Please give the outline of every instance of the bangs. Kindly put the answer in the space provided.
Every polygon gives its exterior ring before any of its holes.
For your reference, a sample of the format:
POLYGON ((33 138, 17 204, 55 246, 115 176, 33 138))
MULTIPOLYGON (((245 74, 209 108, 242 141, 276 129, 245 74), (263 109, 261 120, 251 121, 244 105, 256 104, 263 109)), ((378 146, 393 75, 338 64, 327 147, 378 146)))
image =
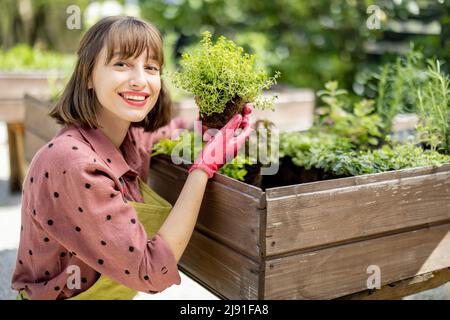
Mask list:
POLYGON ((125 20, 119 20, 112 25, 105 39, 107 54, 106 60, 108 64, 116 54, 122 59, 136 58, 145 52, 146 56, 146 60, 156 60, 162 68, 163 62, 164 62, 162 41, 161 37, 157 29, 151 25, 142 21, 134 19, 129 19, 125 20))

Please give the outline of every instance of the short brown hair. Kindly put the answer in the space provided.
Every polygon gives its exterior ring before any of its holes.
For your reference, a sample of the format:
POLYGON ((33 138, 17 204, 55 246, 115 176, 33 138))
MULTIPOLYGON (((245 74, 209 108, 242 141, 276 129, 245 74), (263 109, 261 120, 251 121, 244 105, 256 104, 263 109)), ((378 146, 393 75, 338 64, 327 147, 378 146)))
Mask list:
MULTIPOLYGON (((146 49, 147 59, 152 48, 153 52, 153 58, 159 62, 161 75, 164 60, 162 38, 160 33, 151 23, 134 17, 122 16, 111 16, 102 19, 89 29, 83 37, 77 52, 78 57, 75 69, 58 102, 48 115, 56 120, 58 124, 85 124, 92 128, 100 127, 97 121, 96 112, 100 104, 93 90, 88 88, 88 82, 91 76, 99 53, 106 44, 107 50, 107 63, 111 61, 117 48, 121 51, 122 58, 139 57, 146 49)), ((131 126, 143 127, 145 131, 153 131, 167 124, 171 117, 171 102, 169 94, 161 79, 161 90, 157 101, 154 107, 142 121, 131 123, 131 126)))

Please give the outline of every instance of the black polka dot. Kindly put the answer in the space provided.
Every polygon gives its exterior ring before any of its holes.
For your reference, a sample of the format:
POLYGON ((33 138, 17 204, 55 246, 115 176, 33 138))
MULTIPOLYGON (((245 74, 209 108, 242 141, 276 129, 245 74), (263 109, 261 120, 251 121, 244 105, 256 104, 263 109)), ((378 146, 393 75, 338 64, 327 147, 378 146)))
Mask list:
POLYGON ((50 149, 53 145, 53 143, 50 143, 48 146, 50 149))
POLYGON ((134 218, 129 221, 133 224, 137 223, 136 222, 136 220, 134 218))
POLYGON ((107 157, 107 162, 110 163, 111 163, 111 160, 108 158, 107 157))
POLYGON ((84 276, 81 280, 82 283, 86 283, 87 281, 87 280, 84 276))
POLYGON ((23 263, 20 259, 19 262, 19 264, 23 265, 23 263))
POLYGON ((130 252, 133 252, 134 251, 134 247, 132 246, 130 246, 129 249, 130 252))
POLYGON ((69 134, 69 135, 66 136, 72 137, 73 136, 69 134))
POLYGON ((31 177, 30 180, 31 183, 33 183, 33 177, 31 177))
POLYGON ((94 157, 94 162, 96 162, 96 159, 94 157))
POLYGON ((76 225, 75 230, 78 232, 82 231, 81 230, 81 228, 77 226, 76 225))
POLYGON ((48 178, 49 176, 48 172, 45 172, 45 177, 48 178))
POLYGON ((78 255, 75 253, 77 252, 72 251, 71 254, 74 256, 78 255))
POLYGON ((149 290, 148 292, 151 294, 155 294, 159 292, 157 291, 149 290))
POLYGON ((56 291, 59 291, 61 289, 59 288, 61 287, 58 286, 54 287, 55 292, 56 291))
POLYGON ((66 171, 63 171, 63 174, 66 174, 66 171))
POLYGON ((110 196, 112 199, 115 195, 114 194, 110 194, 110 196))
POLYGON ((48 225, 51 225, 49 226, 53 225, 53 219, 52 221, 51 219, 47 221, 48 225))
POLYGON ((169 271, 168 270, 165 266, 163 267, 162 267, 161 271, 164 275, 165 274, 169 271))
POLYGON ((112 216, 111 218, 111 215, 107 215, 106 218, 107 220, 111 220, 112 216))
POLYGON ((104 247, 106 244, 106 242, 102 240, 101 239, 101 243, 104 247))
POLYGON ((29 252, 29 256, 30 255, 34 254, 32 252, 32 250, 29 250, 28 254, 29 252))
POLYGON ((60 254, 60 258, 64 258, 66 255, 66 253, 65 252, 61 252, 60 254))
POLYGON ((33 213, 35 216, 36 214, 36 210, 34 208, 33 213))
POLYGON ((88 190, 91 186, 89 183, 86 183, 85 186, 88 190))
POLYGON ((45 275, 48 276, 50 276, 50 272, 49 271, 45 271, 45 275))
POLYGON ((44 240, 44 242, 49 242, 49 238, 45 237, 44 240))
POLYGON ((130 274, 129 270, 125 270, 125 274, 129 275, 130 274))
POLYGON ((71 148, 74 150, 78 150, 78 147, 74 146, 71 148))
POLYGON ((145 275, 144 278, 144 280, 149 280, 149 276, 147 275, 145 275))
POLYGON ((48 281, 45 281, 43 284, 43 286, 46 286, 48 283, 48 281))
POLYGON ((59 196, 58 192, 54 192, 54 197, 56 198, 60 197, 59 196))
POLYGON ((83 209, 80 207, 78 207, 78 211, 81 212, 83 212, 83 209))
POLYGON ((132 140, 132 144, 135 145, 136 145, 136 144, 135 140, 132 140))
POLYGON ((105 262, 101 259, 98 259, 98 264, 103 265, 104 263, 105 262))

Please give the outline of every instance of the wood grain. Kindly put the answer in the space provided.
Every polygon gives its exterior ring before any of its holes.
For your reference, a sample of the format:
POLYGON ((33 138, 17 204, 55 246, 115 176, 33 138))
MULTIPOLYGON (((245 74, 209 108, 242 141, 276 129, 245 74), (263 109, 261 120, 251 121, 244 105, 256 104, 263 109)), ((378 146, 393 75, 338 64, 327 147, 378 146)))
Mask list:
MULTIPOLYGON (((261 216, 265 214, 265 211, 260 209, 260 198, 247 194, 212 179, 208 183, 204 196, 196 226, 196 228, 211 237, 221 242, 256 261, 260 261, 261 255, 260 236, 261 216)), ((175 203, 187 177, 187 171, 184 169, 172 164, 166 159, 156 157, 152 159, 149 176, 149 185, 157 192, 171 203, 175 203)))
POLYGON ((49 141, 53 138, 56 133, 60 130, 62 126, 56 123, 56 120, 47 115, 52 108, 52 104, 46 101, 42 101, 31 96, 25 94, 25 103, 26 107, 25 120, 25 126, 27 131, 30 131, 37 136, 44 140, 49 141))
POLYGON ((365 291, 338 298, 340 300, 399 300, 414 294, 433 289, 445 284, 450 281, 450 268, 446 268, 419 275, 403 280, 388 284, 378 289, 365 290, 365 291))
POLYGON ((357 292, 367 289, 367 280, 370 275, 366 272, 369 265, 378 265, 381 272, 381 285, 384 285, 421 274, 445 268, 450 266, 450 224, 437 226, 369 240, 352 243, 315 251, 266 261, 266 268, 265 299, 331 299, 357 292))
POLYGON ((354 239, 369 238, 385 232, 396 232, 401 230, 450 220, 450 171, 438 171, 438 172, 364 184, 308 193, 303 193, 267 199, 267 228, 266 241, 267 255, 270 256, 318 246, 328 245, 338 242, 348 242, 354 239))
POLYGON ((258 284, 260 269, 260 265, 233 250, 206 236, 194 230, 193 235, 179 263, 181 267, 188 275, 192 277, 219 296, 229 299, 242 299, 251 300, 258 299, 258 293, 259 289, 258 284))

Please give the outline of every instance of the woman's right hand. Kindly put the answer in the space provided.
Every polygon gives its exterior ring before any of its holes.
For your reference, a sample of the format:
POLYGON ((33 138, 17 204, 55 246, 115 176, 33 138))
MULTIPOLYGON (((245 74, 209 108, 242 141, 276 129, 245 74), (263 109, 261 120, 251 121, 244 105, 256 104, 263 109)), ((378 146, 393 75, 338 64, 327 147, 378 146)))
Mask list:
POLYGON ((235 115, 228 123, 213 136, 208 136, 206 131, 204 140, 208 141, 199 156, 189 170, 191 172, 196 169, 202 169, 207 173, 209 178, 213 177, 214 173, 226 163, 235 157, 237 153, 243 146, 253 130, 251 121, 250 120, 250 115, 253 109, 251 104, 246 104, 244 107, 244 117, 240 114, 235 115), (235 136, 236 130, 240 127, 242 127, 242 132, 237 136, 235 136))

